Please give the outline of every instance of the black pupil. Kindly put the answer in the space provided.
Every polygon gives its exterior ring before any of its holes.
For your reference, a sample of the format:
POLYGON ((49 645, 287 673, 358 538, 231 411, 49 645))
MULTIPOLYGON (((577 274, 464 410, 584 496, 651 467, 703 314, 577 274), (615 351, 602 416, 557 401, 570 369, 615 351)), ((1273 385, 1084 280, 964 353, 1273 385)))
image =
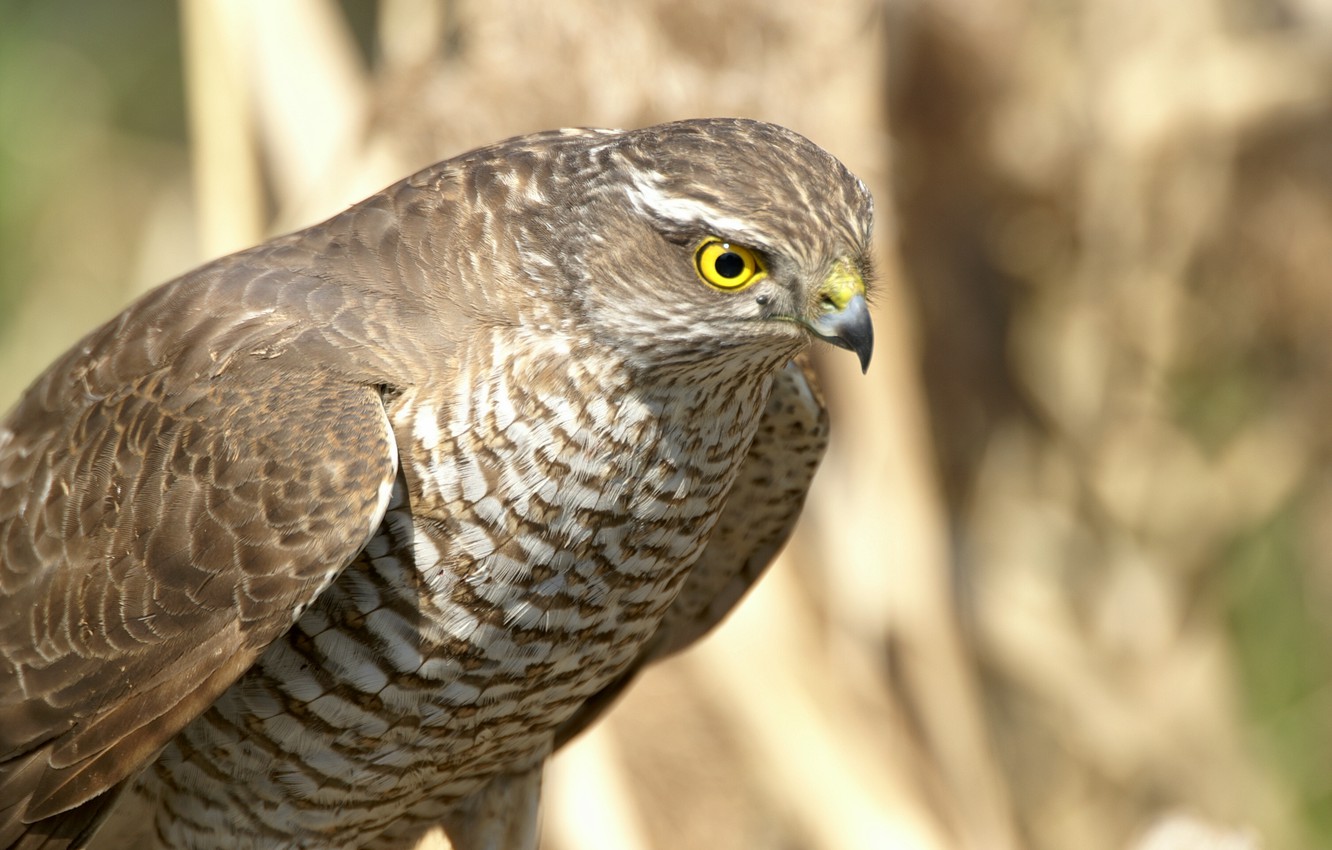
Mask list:
POLYGON ((741 275, 745 269, 744 259, 737 253, 729 251, 718 256, 715 262, 715 270, 723 278, 732 279, 741 275))

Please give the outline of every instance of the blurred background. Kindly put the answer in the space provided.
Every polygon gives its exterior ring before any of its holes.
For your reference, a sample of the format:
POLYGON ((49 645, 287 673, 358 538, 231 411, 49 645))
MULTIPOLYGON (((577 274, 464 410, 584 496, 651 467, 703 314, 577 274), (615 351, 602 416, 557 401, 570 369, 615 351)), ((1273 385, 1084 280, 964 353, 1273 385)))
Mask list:
POLYGON ((835 153, 874 188, 879 208, 878 350, 867 378, 843 352, 822 357, 836 437, 796 540, 738 614, 699 648, 658 667, 550 769, 544 823, 548 850, 920 848, 926 850, 1332 847, 1332 162, 1332 4, 1326 0, 989 0, 558 0, 0 0, 0 404, 7 406, 52 358, 139 293, 210 258, 318 219, 428 163, 505 136, 562 125, 638 126, 681 117, 740 114, 789 125, 835 153))

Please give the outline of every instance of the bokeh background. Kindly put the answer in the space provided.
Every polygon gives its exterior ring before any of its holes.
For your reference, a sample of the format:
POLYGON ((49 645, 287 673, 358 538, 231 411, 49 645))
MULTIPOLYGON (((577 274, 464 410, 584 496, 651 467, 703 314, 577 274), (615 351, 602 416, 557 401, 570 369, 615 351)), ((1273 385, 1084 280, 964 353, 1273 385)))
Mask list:
POLYGON ((137 294, 209 258, 319 219, 427 163, 508 135, 562 125, 635 126, 694 115, 745 115, 787 124, 834 152, 873 186, 879 205, 878 351, 867 378, 843 352, 821 353, 837 434, 799 534, 760 589, 712 639, 647 675, 610 717, 558 759, 549 773, 544 842, 550 850, 929 848, 1075 850, 1332 847, 1332 76, 1332 4, 1324 0, 731 0, 115 0, 0 0, 0 404, 7 406, 50 359, 137 294))

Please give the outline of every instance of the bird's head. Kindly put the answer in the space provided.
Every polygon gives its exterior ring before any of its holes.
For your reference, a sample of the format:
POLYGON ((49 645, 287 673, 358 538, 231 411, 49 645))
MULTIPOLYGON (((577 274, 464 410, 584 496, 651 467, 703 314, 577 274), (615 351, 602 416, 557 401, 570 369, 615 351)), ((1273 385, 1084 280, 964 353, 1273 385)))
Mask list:
POLYGON ((646 345, 645 355, 660 358, 761 358, 782 361, 813 336, 855 352, 867 368, 874 343, 866 300, 873 203, 865 185, 832 156, 798 134, 771 124, 737 119, 706 119, 670 123, 605 138, 592 152, 585 212, 598 221, 608 241, 583 255, 590 275, 583 283, 583 299, 596 326, 624 347, 646 345))
POLYGON ((512 141, 474 158, 469 176, 483 196, 488 184, 521 214, 507 216, 522 227, 496 240, 516 246, 519 286, 558 290, 556 299, 526 299, 526 303, 558 304, 561 318, 646 369, 731 363, 749 372, 759 362, 775 368, 815 337, 855 352, 863 369, 871 358, 873 335, 866 299, 871 277, 869 256, 873 203, 866 186, 831 155, 798 134, 775 125, 737 118, 678 121, 632 131, 557 131, 512 141))

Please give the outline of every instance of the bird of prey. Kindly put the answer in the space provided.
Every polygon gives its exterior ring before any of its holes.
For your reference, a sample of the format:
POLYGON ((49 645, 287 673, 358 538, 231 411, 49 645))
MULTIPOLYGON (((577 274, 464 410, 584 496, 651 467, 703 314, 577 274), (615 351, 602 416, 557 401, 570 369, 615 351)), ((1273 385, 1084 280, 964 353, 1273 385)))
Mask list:
POLYGON ((440 824, 457 850, 534 847, 541 764, 554 749, 594 719, 645 663, 694 641, 733 606, 787 538, 827 439, 825 410, 802 351, 817 337, 870 360, 872 333, 866 302, 873 203, 864 184, 828 153, 792 131, 749 120, 707 118, 626 131, 558 130, 505 141, 429 167, 318 225, 214 261, 149 293, 77 344, 34 382, 0 426, 0 847, 401 848, 440 824))

